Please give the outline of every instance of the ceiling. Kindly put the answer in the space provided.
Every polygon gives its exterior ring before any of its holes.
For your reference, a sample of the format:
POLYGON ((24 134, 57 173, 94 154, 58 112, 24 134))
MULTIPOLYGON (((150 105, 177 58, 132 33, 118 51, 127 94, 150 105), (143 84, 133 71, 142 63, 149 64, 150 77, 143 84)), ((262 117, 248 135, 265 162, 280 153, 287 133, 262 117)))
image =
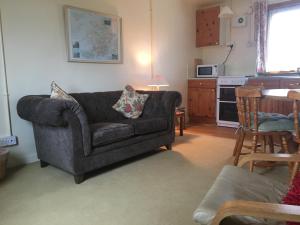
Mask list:
POLYGON ((211 4, 220 3, 220 0, 185 0, 188 1, 192 3, 200 5, 204 5, 211 4))
POLYGON ((189 3, 190 4, 194 5, 196 7, 205 7, 211 5, 217 4, 228 0, 182 0, 189 3))
MULTIPOLYGON (((206 5, 219 3, 230 2, 229 0, 185 0, 191 3, 196 4, 200 6, 201 5, 206 5)), ((288 0, 268 0, 268 2, 272 4, 273 3, 275 3, 287 1, 288 0)), ((251 1, 249 0, 243 0, 246 1, 251 1)))

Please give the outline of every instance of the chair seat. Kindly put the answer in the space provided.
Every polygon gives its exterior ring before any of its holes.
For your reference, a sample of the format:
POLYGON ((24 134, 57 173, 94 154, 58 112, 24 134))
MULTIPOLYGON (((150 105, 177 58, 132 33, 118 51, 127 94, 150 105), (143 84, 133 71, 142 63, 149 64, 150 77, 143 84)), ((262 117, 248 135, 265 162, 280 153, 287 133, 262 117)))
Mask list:
MULTIPOLYGON (((212 221, 221 205, 227 201, 234 200, 239 200, 254 201, 272 203, 280 203, 283 196, 287 193, 288 187, 287 185, 261 175, 254 173, 250 173, 249 171, 242 168, 231 166, 225 166, 204 198, 197 209, 195 211, 193 216, 195 221, 203 225, 209 225, 212 221)), ((236 224, 273 224, 274 221, 270 221, 249 217, 234 216, 232 219, 238 223, 236 224)))
MULTIPOLYGON (((259 112, 258 115, 258 131, 260 132, 264 132, 283 131, 289 131, 289 132, 294 130, 294 124, 293 120, 289 119, 289 117, 278 113, 271 113, 259 112)), ((254 128, 252 124, 252 129, 254 128)), ((252 117, 254 116, 252 115, 251 115, 252 117)))
POLYGON ((285 115, 278 113, 270 113, 262 112, 258 112, 259 121, 261 121, 261 122, 265 120, 274 120, 274 121, 282 119, 288 119, 289 117, 285 115))
MULTIPOLYGON (((294 113, 290 113, 288 116, 288 117, 290 120, 294 120, 294 113)), ((298 118, 300 118, 300 114, 299 112, 298 118)))
POLYGON ((134 135, 134 133, 133 126, 129 124, 115 123, 97 123, 90 125, 90 126, 92 134, 92 143, 93 147, 95 147, 108 144, 126 139, 134 135))

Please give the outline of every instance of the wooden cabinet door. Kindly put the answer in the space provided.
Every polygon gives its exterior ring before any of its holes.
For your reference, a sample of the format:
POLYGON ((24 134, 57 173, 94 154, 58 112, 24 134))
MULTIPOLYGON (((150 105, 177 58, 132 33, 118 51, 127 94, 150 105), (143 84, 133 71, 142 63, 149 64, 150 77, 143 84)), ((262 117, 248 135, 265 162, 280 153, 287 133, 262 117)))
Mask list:
POLYGON ((215 118, 216 108, 216 89, 212 88, 198 88, 198 97, 197 102, 198 100, 197 107, 198 107, 197 116, 201 117, 210 118, 215 118))
POLYGON ((202 9, 198 10, 196 14, 196 47, 219 45, 220 29, 220 20, 218 16, 220 12, 220 7, 211 7, 213 8, 202 9))
POLYGON ((216 89, 212 88, 189 88, 188 93, 189 98, 188 101, 189 115, 193 117, 193 116, 196 117, 215 118, 216 106, 216 89))
POLYGON ((273 80, 263 79, 256 78, 254 79, 249 79, 249 82, 248 80, 247 85, 255 86, 259 86, 270 89, 275 88, 273 89, 280 88, 280 80, 278 79, 271 79, 273 80))
POLYGON ((200 112, 199 111, 199 100, 198 102, 199 97, 199 93, 198 88, 190 88, 189 86, 188 91, 188 107, 189 115, 192 116, 199 116, 200 112))
POLYGON ((280 88, 287 89, 300 89, 300 78, 291 78, 293 79, 288 78, 286 79, 282 79, 280 82, 280 88))
POLYGON ((216 107, 216 79, 201 79, 197 80, 189 80, 188 83, 188 108, 190 120, 193 121, 198 122, 203 121, 211 123, 215 123, 216 107))
POLYGON ((210 94, 211 92, 210 96, 209 113, 209 117, 214 118, 216 117, 216 89, 210 89, 210 94))
POLYGON ((211 118, 215 118, 216 108, 216 90, 211 88, 210 89, 206 88, 207 89, 201 89, 201 98, 198 100, 200 100, 201 112, 201 116, 204 117, 211 118))

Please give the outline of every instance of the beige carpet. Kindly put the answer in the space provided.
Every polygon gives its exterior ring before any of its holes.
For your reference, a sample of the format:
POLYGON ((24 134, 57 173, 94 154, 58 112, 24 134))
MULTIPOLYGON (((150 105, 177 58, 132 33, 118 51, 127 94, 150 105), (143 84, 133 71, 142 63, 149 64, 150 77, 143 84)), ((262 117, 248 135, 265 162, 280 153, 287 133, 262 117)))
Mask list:
POLYGON ((192 219, 193 212, 223 166, 231 161, 231 157, 234 140, 230 138, 218 137, 198 134, 187 131, 183 137, 176 137, 176 143, 173 151, 163 151, 103 172, 90 178, 80 185, 75 185, 72 176, 51 166, 41 169, 37 163, 26 166, 11 173, 0 185, 0 225, 101 225, 189 225, 195 224, 192 219))

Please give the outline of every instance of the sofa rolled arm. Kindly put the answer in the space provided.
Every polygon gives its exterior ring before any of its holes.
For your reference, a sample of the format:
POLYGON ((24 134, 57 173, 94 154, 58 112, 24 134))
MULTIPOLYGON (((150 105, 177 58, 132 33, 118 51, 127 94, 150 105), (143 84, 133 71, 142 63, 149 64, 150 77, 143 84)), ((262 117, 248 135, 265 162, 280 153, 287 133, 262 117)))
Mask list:
POLYGON ((18 115, 23 119, 35 123, 42 125, 55 126, 59 126, 59 127, 68 125, 67 121, 64 119, 63 114, 65 110, 70 110, 76 112, 79 107, 78 103, 73 102, 64 100, 56 99, 52 99, 46 96, 25 96, 20 99, 17 104, 17 109, 18 115))
POLYGON ((172 111, 174 107, 177 107, 181 105, 182 101, 182 97, 180 93, 175 91, 168 91, 164 93, 162 101, 163 101, 164 107, 166 111, 166 112, 170 112, 171 109, 172 111))
POLYGON ((68 117, 64 116, 66 112, 70 112, 76 115, 79 121, 81 129, 83 149, 85 155, 89 155, 91 151, 91 144, 90 129, 88 124, 88 120, 85 112, 83 108, 76 102, 71 101, 67 100, 49 98, 49 96, 36 96, 32 95, 23 97, 18 101, 17 106, 17 112, 19 116, 23 119, 37 124, 56 127, 65 127, 69 125, 72 121, 68 121, 68 117))

